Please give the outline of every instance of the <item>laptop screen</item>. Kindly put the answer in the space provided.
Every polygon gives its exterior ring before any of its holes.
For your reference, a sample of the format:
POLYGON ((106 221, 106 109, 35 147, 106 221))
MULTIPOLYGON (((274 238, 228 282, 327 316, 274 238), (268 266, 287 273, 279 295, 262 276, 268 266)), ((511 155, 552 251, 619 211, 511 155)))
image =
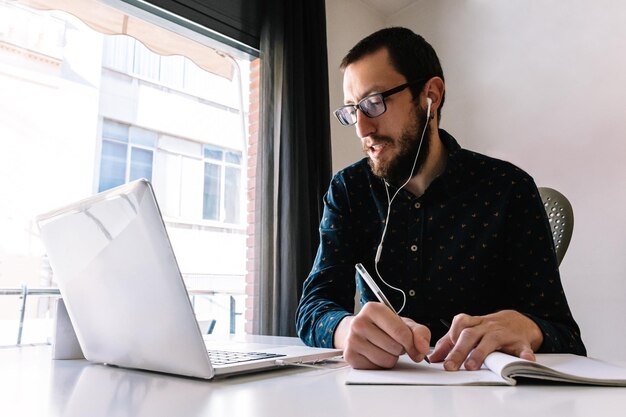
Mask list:
POLYGON ((140 180, 108 191, 39 217, 38 222, 51 265, 77 336, 86 358, 92 361, 131 367, 159 370, 164 372, 205 375, 211 372, 206 350, 151 186, 146 180, 140 180))

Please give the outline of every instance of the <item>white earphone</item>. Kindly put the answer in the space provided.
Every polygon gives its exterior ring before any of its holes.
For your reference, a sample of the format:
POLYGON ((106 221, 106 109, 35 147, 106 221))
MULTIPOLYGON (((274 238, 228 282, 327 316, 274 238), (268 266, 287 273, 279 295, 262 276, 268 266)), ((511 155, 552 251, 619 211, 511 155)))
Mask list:
POLYGON ((403 302, 401 307, 398 311, 398 315, 403 310, 406 304, 406 293, 402 289, 392 286, 383 279, 378 269, 378 265, 381 255, 383 247, 383 244, 387 229, 391 211, 391 205, 400 191, 402 189, 406 186, 412 177, 420 152, 429 121, 430 121, 430 114, 432 103, 432 99, 427 96, 427 104, 426 119, 420 140, 420 143, 415 157, 413 166, 408 178, 401 187, 400 186, 390 199, 388 185, 387 181, 384 182, 388 200, 388 210, 384 228, 382 233, 380 242, 377 249, 375 257, 375 270, 380 280, 388 287, 401 293, 403 297, 403 302))

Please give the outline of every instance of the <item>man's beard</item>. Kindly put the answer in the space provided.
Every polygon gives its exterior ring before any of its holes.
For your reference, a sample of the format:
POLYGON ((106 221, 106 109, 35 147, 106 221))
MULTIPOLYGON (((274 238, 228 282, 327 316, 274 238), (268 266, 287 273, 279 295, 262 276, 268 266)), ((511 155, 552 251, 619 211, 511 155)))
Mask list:
POLYGON ((402 185, 410 178, 419 173, 429 153, 429 149, 430 125, 426 129, 420 150, 420 141, 424 128, 424 124, 427 122, 425 112, 422 108, 417 108, 417 111, 413 110, 414 116, 414 123, 404 129, 399 139, 395 141, 389 137, 385 136, 371 135, 376 142, 386 146, 393 145, 399 150, 397 154, 391 161, 380 161, 377 165, 369 158, 368 163, 375 175, 398 187, 402 185), (416 164, 415 159, 419 148, 419 154, 416 164), (415 162, 415 168, 413 168, 415 162))

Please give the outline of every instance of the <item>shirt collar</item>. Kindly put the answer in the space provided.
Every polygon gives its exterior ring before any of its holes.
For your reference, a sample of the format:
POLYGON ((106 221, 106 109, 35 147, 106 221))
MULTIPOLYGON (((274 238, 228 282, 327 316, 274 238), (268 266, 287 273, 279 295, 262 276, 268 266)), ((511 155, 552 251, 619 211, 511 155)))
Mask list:
POLYGON ((444 171, 441 176, 451 175, 457 172, 463 165, 461 154, 461 147, 452 135, 451 135, 446 131, 442 129, 439 129, 439 136, 445 149, 447 150, 448 156, 445 170, 444 171))
POLYGON ((417 197, 405 189, 401 190, 400 194, 411 200, 418 199, 436 200, 442 193, 447 196, 452 196, 461 185, 462 175, 459 175, 463 170, 465 159, 461 147, 452 135, 443 129, 438 129, 440 139, 448 155, 445 169, 429 186, 422 196, 417 197))
POLYGON ((447 159, 446 166, 442 174, 437 177, 430 185, 425 194, 431 194, 435 195, 442 193, 448 196, 453 196, 462 184, 462 177, 461 173, 464 169, 465 161, 464 154, 461 147, 452 135, 443 129, 438 129, 439 136, 443 145, 447 152, 447 159))

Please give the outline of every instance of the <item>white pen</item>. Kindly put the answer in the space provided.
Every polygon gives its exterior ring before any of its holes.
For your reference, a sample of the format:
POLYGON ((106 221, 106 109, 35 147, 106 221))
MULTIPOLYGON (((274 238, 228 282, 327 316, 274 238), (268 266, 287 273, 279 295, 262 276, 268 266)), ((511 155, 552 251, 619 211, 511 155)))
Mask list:
POLYGON ((356 263, 355 267, 358 272, 362 277, 368 286, 372 291, 379 301, 384 304, 388 307, 396 314, 398 314, 394 308, 370 275, 361 263, 356 263))
MULTIPOLYGON (((355 267, 357 271, 361 276, 380 302, 390 308, 397 316, 398 314, 392 305, 378 286, 371 276, 364 267, 361 263, 356 263, 355 267)), ((427 355, 423 359, 429 364, 431 363, 427 355)))

